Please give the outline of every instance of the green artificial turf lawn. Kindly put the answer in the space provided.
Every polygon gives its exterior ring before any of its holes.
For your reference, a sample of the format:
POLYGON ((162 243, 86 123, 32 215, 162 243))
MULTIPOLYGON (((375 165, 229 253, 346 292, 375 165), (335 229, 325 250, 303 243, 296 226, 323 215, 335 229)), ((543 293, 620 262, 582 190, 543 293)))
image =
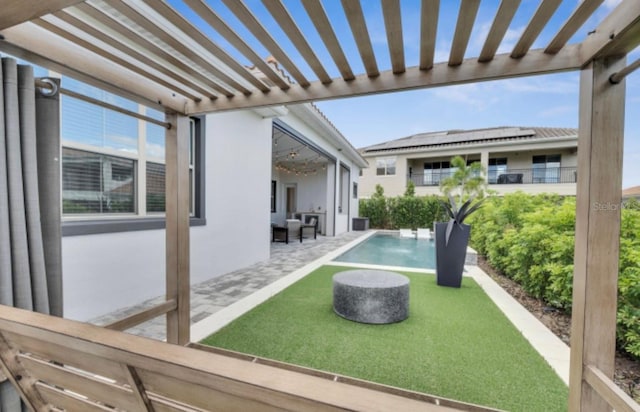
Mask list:
POLYGON ((386 325, 369 325, 346 320, 335 314, 332 308, 332 276, 337 272, 353 268, 323 266, 206 339, 201 343, 264 357, 463 401, 514 411, 566 411, 568 388, 472 279, 464 278, 461 289, 437 287, 434 275, 403 273, 410 278, 410 316, 405 321, 386 325))

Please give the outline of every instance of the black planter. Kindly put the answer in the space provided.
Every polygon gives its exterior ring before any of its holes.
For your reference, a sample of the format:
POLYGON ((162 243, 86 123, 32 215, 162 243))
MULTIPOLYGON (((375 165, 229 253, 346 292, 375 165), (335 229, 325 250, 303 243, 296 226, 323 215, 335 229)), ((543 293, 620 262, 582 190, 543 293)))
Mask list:
POLYGON ((437 285, 460 288, 470 233, 470 226, 466 224, 459 225, 454 224, 448 243, 445 242, 447 223, 435 223, 436 266, 437 285))

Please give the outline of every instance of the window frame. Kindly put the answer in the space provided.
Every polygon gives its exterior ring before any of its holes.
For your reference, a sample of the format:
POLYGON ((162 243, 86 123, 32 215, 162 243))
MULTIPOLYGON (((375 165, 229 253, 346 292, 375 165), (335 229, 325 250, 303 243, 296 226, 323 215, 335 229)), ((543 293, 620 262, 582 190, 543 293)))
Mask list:
POLYGON ((376 176, 396 176, 396 169, 397 157, 381 157, 376 159, 376 176), (393 173, 389 173, 389 169, 393 169, 393 173), (384 172, 382 173, 379 172, 383 169, 384 172), (380 165, 382 161, 383 166, 380 165), (389 164, 392 163, 392 165, 389 164))
POLYGON ((489 184, 497 184, 498 177, 502 174, 507 173, 508 169, 508 157, 496 157, 488 159, 487 176, 487 180, 489 184))
MULTIPOLYGON (((121 215, 116 216, 112 215, 101 216, 93 214, 89 216, 77 215, 64 217, 62 224, 62 237, 70 236, 148 230, 166 229, 166 218, 164 214, 154 213, 143 216, 137 214, 121 215)), ((195 157, 194 176, 194 204, 193 213, 190 219, 190 226, 206 226, 206 195, 205 191, 206 161, 205 144, 206 116, 196 116, 191 118, 194 122, 195 157)), ((135 191, 146 190, 146 188, 137 187, 135 191)), ((69 147, 77 145, 64 144, 65 147, 69 147)), ((96 152, 95 148, 88 150, 96 152)), ((83 145, 86 151, 88 146, 83 145)), ((62 144, 60 149, 62 153, 62 144)))
POLYGON ((270 198, 271 206, 271 213, 277 213, 276 207, 277 207, 276 203, 277 197, 277 181, 275 180, 271 180, 271 200, 270 198))
POLYGON ((562 165, 562 155, 559 153, 551 153, 553 154, 533 155, 532 158, 532 183, 539 184, 547 184, 560 183, 560 172, 562 165), (550 166, 551 164, 555 166, 550 166))

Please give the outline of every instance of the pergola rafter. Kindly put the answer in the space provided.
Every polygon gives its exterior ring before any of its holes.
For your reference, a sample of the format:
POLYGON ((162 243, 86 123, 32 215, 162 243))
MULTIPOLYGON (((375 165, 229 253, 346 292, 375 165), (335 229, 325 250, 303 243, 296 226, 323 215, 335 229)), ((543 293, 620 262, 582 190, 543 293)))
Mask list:
MULTIPOLYGON (((319 0, 304 0, 302 4, 342 76, 333 79, 309 44, 308 36, 284 3, 274 0, 264 0, 263 3, 316 76, 312 78, 302 72, 290 55, 267 31, 247 5, 238 0, 224 0, 225 5, 266 48, 280 67, 270 64, 203 0, 182 0, 213 29, 254 65, 252 69, 236 59, 230 50, 225 50, 164 0, 146 0, 142 2, 105 0, 101 2, 57 1, 33 10, 43 16, 37 22, 49 32, 67 38, 72 44, 86 50, 87 56, 98 55, 116 64, 102 70, 111 71, 109 78, 128 78, 134 73, 171 92, 172 100, 178 101, 179 112, 192 113, 300 102, 460 83, 548 73, 579 68, 573 56, 576 51, 575 45, 566 45, 567 41, 597 9, 603 0, 588 0, 579 4, 543 51, 529 49, 559 8, 560 0, 543 0, 508 57, 496 53, 520 4, 521 0, 503 0, 496 10, 496 14, 478 58, 465 56, 480 3, 476 0, 462 0, 446 68, 434 61, 439 9, 439 0, 422 0, 420 23, 420 55, 418 67, 408 67, 404 51, 400 2, 393 0, 381 2, 391 64, 390 70, 381 70, 375 55, 364 12, 359 1, 342 1, 342 6, 366 72, 355 75, 344 47, 319 0), (111 49, 95 46, 92 39, 108 44, 111 49), (100 24, 82 21, 87 16, 100 24), (559 58, 546 58, 540 54, 548 54, 559 58), (73 34, 66 29, 74 26, 73 34)), ((580 45, 580 67, 597 57, 628 52, 636 42, 640 29, 636 19, 639 2, 625 1, 580 45)), ((2 31, 6 38, 2 45, 5 50, 22 50, 27 60, 35 48, 22 47, 19 24, 2 31)), ((32 61, 51 61, 62 73, 78 77, 78 68, 70 68, 51 53, 46 52, 32 57, 32 61)), ((120 92, 141 101, 169 101, 157 97, 155 92, 140 94, 127 85, 120 92)), ((95 71, 91 62, 85 60, 81 66, 88 68, 80 76, 86 81, 95 71)), ((42 35, 43 50, 48 50, 47 42, 59 43, 55 36, 42 35)), ((6 21, 21 21, 13 11, 1 16, 6 21)), ((18 6, 19 1, 9 1, 8 10, 18 6)), ((104 86, 102 74, 93 84, 104 86)))
POLYGON ((170 127, 166 134, 167 218, 167 301, 111 325, 115 329, 126 328, 163 313, 167 316, 168 342, 183 344, 189 343, 189 294, 188 115, 289 104, 414 89, 452 85, 576 70, 581 70, 578 181, 570 401, 571 410, 604 410, 613 406, 618 410, 638 410, 611 382, 615 336, 616 287, 620 214, 602 214, 590 208, 592 202, 619 202, 620 192, 625 76, 640 66, 640 59, 626 65, 626 54, 640 45, 640 0, 623 0, 605 19, 578 43, 567 44, 598 9, 604 0, 583 0, 559 27, 548 27, 558 10, 562 0, 542 0, 511 52, 496 55, 522 1, 504 0, 496 6, 494 19, 478 56, 467 55, 481 1, 462 0, 447 61, 435 61, 440 1, 422 0, 420 16, 420 53, 418 66, 409 66, 406 61, 400 0, 380 0, 391 67, 381 67, 375 55, 364 10, 369 1, 341 0, 341 5, 359 54, 346 55, 348 48, 329 18, 321 0, 302 0, 302 5, 341 75, 332 79, 327 63, 320 60, 309 43, 310 26, 301 24, 283 1, 263 0, 265 6, 295 48, 291 51, 272 37, 248 4, 239 0, 222 0, 244 27, 234 27, 204 0, 181 0, 209 26, 196 26, 165 0, 4 0, 0 12, 0 50, 149 106, 165 110, 170 127), (276 60, 271 62, 238 34, 247 29, 276 60), (545 28, 556 34, 544 48, 531 48, 545 28), (226 44, 206 34, 211 28, 235 50, 226 50, 226 44), (292 52, 298 53, 311 72, 304 72, 292 52), (361 60, 364 72, 355 72, 361 60))

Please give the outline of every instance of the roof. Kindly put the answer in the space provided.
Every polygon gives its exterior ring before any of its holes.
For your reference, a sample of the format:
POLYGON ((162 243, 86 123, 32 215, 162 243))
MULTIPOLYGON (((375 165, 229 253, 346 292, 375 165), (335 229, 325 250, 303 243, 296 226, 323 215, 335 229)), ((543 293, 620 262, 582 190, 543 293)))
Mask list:
MULTIPOLYGON (((366 168, 368 164, 361 154, 340 131, 316 105, 312 103, 303 103, 305 104, 286 105, 287 108, 301 117, 306 119, 312 127, 317 127, 317 131, 332 143, 352 161, 359 167, 366 168)), ((280 78, 291 85, 295 84, 274 57, 271 56, 267 58, 267 63, 279 74, 280 78)), ((252 67, 248 69, 257 75, 263 81, 267 84, 274 85, 269 78, 256 67, 252 67)))
POLYGON ((483 129, 465 130, 456 130, 422 133, 409 136, 366 147, 359 149, 362 154, 413 149, 418 150, 438 146, 477 143, 510 141, 528 139, 548 139, 571 138, 577 139, 578 129, 572 128, 526 127, 496 127, 483 129))
POLYGON ((633 186, 635 187, 630 187, 623 190, 622 192, 622 196, 625 197, 640 197, 640 186, 633 186))
POLYGON ((377 2, 335 1, 330 14, 321 1, 303 1, 300 5, 277 1, 263 2, 265 12, 253 2, 226 0, 214 4, 200 0, 183 0, 171 3, 162 0, 118 1, 90 0, 3 0, 0 12, 0 50, 144 104, 158 106, 188 115, 227 110, 307 102, 343 97, 484 81, 581 69, 595 59, 624 55, 640 44, 637 25, 640 15, 640 1, 624 0, 610 11, 602 0, 586 0, 565 6, 566 2, 544 0, 536 9, 518 1, 492 2, 481 7, 493 17, 491 21, 478 21, 480 0, 460 1, 455 25, 447 26, 452 17, 441 11, 439 0, 423 0, 413 19, 403 19, 411 2, 389 1, 377 2), (290 84, 263 60, 267 53, 276 59, 296 83, 290 84), (509 29, 517 14, 528 22, 514 39, 509 29), (448 48, 441 49, 438 33, 445 25, 452 40, 448 48), (246 69, 253 64, 270 79, 269 85, 246 69), (381 58, 373 47, 385 42, 389 53, 381 58), (332 22, 334 5, 345 21, 332 22), (263 18, 266 12, 273 21, 279 37, 263 18), (418 54, 405 54, 409 47, 419 49, 418 54), (404 39, 404 33, 414 33, 416 38, 404 39), (553 33, 549 39, 540 37, 540 33, 553 33), (382 23, 373 17, 382 14, 382 23), (482 48, 468 47, 480 43, 482 48))

